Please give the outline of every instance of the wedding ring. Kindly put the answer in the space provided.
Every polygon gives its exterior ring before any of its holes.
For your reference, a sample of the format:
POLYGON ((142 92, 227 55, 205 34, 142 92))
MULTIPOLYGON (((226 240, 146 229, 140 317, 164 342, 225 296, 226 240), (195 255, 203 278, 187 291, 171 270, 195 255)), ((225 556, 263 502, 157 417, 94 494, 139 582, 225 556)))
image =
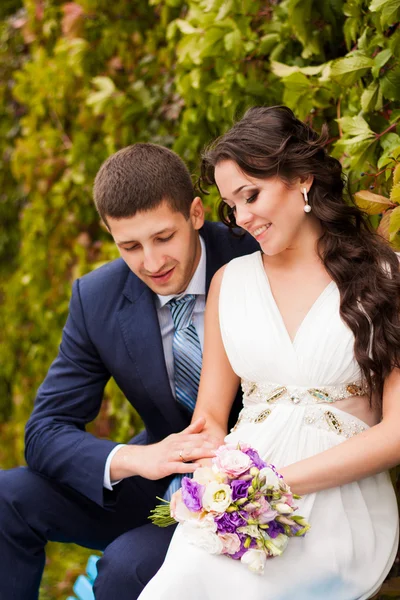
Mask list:
POLYGON ((183 457, 183 450, 180 450, 179 452, 179 456, 180 460, 184 463, 185 461, 183 457))

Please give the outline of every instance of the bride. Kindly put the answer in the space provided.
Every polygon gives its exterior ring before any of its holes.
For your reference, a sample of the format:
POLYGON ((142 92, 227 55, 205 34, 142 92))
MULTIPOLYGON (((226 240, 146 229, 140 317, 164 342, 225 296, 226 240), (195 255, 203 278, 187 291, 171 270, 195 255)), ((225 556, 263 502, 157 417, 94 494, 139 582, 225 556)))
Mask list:
POLYGON ((311 523, 311 531, 303 538, 293 538, 282 556, 268 561, 263 576, 257 576, 229 557, 212 555, 188 542, 178 525, 163 566, 140 595, 140 600, 217 600, 245 595, 253 600, 358 600, 370 598, 378 591, 394 560, 398 543, 398 516, 396 499, 387 470, 400 462, 400 333, 399 310, 400 276, 396 254, 369 227, 356 207, 343 201, 343 181, 340 163, 326 154, 323 138, 297 119, 287 107, 251 108, 244 117, 210 147, 202 159, 202 182, 216 184, 221 195, 220 216, 229 227, 238 226, 251 233, 259 243, 262 251, 236 259, 217 272, 210 288, 205 319, 206 334, 202 375, 194 418, 205 417, 207 432, 220 443, 247 442, 257 449, 264 460, 276 466, 294 493, 301 494, 298 512, 311 523), (243 409, 235 428, 227 435, 227 423, 230 407, 240 381, 243 389, 243 409))

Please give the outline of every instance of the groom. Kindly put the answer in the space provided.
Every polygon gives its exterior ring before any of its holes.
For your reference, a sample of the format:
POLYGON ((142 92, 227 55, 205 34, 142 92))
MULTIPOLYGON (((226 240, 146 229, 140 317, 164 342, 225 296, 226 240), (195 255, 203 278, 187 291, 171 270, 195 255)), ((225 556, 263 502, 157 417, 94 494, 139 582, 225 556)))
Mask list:
MULTIPOLYGON (((173 530, 154 528, 148 521, 149 512, 157 502, 155 497, 169 495, 179 484, 171 474, 189 471, 192 467, 184 463, 212 456, 213 442, 202 433, 204 424, 201 420, 189 426, 196 397, 204 334, 203 317, 206 294, 212 277, 216 270, 233 258, 257 250, 257 243, 247 236, 235 237, 221 224, 205 222, 202 201, 195 195, 189 173, 180 158, 168 149, 151 144, 135 144, 114 154, 102 165, 95 179, 94 196, 97 209, 122 256, 74 282, 69 313, 58 354, 39 390, 33 411, 26 427, 26 467, 0 472, 0 598, 7 600, 36 600, 45 560, 45 546, 48 540, 75 543, 104 552, 95 586, 96 600, 134 600, 162 563, 173 530), (96 438, 84 430, 100 411, 105 385, 111 376, 143 419, 145 429, 127 445, 96 438)), ((232 416, 233 421, 241 402, 239 393, 232 416)))

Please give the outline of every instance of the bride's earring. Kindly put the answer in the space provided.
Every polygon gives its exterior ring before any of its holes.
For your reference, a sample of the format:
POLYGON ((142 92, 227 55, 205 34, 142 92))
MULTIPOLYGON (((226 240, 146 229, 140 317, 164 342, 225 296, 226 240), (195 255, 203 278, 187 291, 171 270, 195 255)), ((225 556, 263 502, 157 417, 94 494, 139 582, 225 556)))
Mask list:
POLYGON ((312 208, 309 204, 308 201, 308 197, 307 190, 305 187, 302 189, 302 193, 304 198, 305 204, 304 208, 304 212, 309 213, 311 212, 312 208))

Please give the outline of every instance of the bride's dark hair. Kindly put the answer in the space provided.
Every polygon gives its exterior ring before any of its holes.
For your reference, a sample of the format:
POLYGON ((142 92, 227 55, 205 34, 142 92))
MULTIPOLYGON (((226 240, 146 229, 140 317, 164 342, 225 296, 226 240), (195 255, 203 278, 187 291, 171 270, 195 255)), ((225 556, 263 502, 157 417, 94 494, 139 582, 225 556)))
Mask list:
MULTIPOLYGON (((351 200, 346 203, 343 197, 344 185, 341 163, 326 153, 327 128, 324 126, 321 136, 295 117, 292 111, 284 106, 252 108, 228 131, 207 148, 202 157, 200 181, 202 185, 215 184, 214 170, 217 164, 225 160, 233 160, 243 172, 255 178, 264 179, 277 176, 289 185, 299 177, 302 181, 311 174, 314 179, 309 194, 309 200, 313 214, 321 221, 323 233, 318 243, 318 253, 327 271, 336 283, 340 293, 340 314, 355 336, 355 357, 371 392, 375 390, 381 403, 384 380, 394 367, 400 367, 400 278, 398 258, 386 241, 373 231, 364 215, 351 200)), ((230 227, 236 226, 234 214, 226 203, 221 202, 218 211, 221 220, 230 227)))

